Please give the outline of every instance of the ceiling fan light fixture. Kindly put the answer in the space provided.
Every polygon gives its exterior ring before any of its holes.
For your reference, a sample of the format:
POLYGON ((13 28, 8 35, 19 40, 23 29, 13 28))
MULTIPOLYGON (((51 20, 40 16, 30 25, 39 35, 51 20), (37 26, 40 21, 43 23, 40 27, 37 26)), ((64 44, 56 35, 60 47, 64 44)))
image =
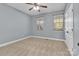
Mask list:
POLYGON ((29 11, 34 10, 40 12, 40 8, 46 8, 48 7, 44 5, 40 5, 40 3, 25 3, 31 5, 32 5, 34 6, 30 8, 29 11))
POLYGON ((34 6, 33 9, 35 10, 39 10, 39 6, 34 6))

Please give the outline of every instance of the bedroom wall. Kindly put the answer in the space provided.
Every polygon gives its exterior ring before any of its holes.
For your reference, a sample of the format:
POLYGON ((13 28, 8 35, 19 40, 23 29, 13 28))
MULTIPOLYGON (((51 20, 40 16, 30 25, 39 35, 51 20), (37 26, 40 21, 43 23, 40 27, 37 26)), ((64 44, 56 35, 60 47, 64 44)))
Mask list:
POLYGON ((10 41, 18 39, 31 35, 32 28, 31 25, 31 17, 29 15, 25 14, 22 13, 13 8, 10 7, 2 4, 0 4, 0 44, 10 41))
POLYGON ((54 26, 53 21, 54 17, 52 16, 56 15, 61 14, 63 15, 64 11, 55 12, 46 14, 38 15, 39 16, 43 16, 44 18, 44 30, 40 32, 38 30, 37 32, 36 25, 36 21, 35 17, 37 16, 33 16, 33 17, 23 13, 11 7, 1 4, 0 5, 0 44, 4 43, 18 39, 31 35, 38 36, 49 37, 50 38, 65 39, 64 32, 65 31, 55 31, 54 28, 53 24, 54 26))
POLYGON ((32 35, 37 36, 47 37, 51 38, 64 39, 65 39, 64 31, 56 31, 54 28, 53 19, 54 21, 54 15, 63 15, 64 11, 57 11, 59 12, 54 12, 46 14, 42 14, 34 17, 32 17, 32 21, 33 27, 32 35), (38 31, 37 28, 36 21, 36 17, 41 17, 39 16, 43 16, 44 20, 44 22, 43 31, 38 31))

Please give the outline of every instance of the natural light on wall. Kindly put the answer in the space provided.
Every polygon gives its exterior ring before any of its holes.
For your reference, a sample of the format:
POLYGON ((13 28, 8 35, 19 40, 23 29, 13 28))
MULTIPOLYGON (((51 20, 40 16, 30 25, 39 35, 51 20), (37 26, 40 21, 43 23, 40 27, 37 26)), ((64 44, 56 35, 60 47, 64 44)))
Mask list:
POLYGON ((37 24, 37 30, 42 31, 43 29, 43 23, 44 25, 43 17, 38 17, 36 22, 37 24))
POLYGON ((54 16, 54 26, 55 30, 60 31, 64 30, 63 29, 63 15, 58 15, 54 16))

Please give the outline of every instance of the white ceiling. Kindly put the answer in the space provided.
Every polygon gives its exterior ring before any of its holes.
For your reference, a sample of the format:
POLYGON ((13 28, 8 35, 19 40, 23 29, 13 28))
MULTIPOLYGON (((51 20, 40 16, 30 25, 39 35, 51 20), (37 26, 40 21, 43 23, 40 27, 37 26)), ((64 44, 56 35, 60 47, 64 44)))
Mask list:
POLYGON ((41 5, 45 5, 49 7, 47 8, 40 8, 41 11, 40 12, 33 10, 29 11, 28 9, 34 6, 23 3, 9 3, 6 5, 8 5, 17 9, 21 11, 30 15, 36 15, 46 13, 57 11, 60 11, 65 9, 65 5, 67 4, 63 3, 40 3, 41 5))

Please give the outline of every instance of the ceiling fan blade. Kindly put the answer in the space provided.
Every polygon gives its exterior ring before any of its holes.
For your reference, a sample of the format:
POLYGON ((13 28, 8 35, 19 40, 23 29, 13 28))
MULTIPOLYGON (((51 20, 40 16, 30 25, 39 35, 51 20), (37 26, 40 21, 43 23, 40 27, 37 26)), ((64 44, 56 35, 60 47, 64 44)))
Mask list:
POLYGON ((40 5, 40 7, 47 8, 47 6, 40 5))
POLYGON ((33 4, 36 6, 39 4, 35 3, 33 4))
POLYGON ((33 7, 28 10, 30 11, 34 8, 33 7))
POLYGON ((24 4, 35 5, 32 3, 26 3, 24 4))

